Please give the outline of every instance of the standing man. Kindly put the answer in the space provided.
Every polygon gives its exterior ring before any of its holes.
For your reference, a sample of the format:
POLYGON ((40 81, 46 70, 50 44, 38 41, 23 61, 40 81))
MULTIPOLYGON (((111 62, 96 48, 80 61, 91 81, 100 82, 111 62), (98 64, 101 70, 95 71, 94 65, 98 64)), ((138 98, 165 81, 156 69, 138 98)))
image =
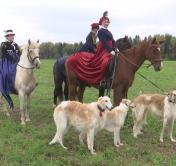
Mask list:
POLYGON ((15 84, 16 68, 20 58, 20 50, 18 46, 14 41, 15 34, 14 34, 13 30, 5 30, 5 35, 6 41, 1 43, 1 49, 2 57, 0 61, 0 91, 5 99, 6 99, 8 103, 10 108, 13 109, 14 105, 13 106, 13 102, 10 96, 11 93, 15 93, 15 84))

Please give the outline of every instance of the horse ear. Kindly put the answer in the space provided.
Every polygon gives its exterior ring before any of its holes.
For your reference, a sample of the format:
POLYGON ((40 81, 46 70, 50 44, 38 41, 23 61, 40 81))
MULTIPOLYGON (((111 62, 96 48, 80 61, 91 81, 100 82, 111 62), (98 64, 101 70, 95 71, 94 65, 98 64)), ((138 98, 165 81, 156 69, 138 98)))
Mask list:
POLYGON ((28 45, 31 45, 31 40, 29 38, 28 43, 28 45))
POLYGON ((37 43, 39 43, 39 40, 37 40, 37 43))
POLYGON ((124 41, 127 41, 128 40, 128 36, 126 35, 125 34, 124 41))
POLYGON ((156 43, 156 38, 155 36, 152 40, 152 44, 156 43))
POLYGON ((159 41, 158 40, 159 44, 163 44, 165 41, 165 39, 160 40, 159 41))

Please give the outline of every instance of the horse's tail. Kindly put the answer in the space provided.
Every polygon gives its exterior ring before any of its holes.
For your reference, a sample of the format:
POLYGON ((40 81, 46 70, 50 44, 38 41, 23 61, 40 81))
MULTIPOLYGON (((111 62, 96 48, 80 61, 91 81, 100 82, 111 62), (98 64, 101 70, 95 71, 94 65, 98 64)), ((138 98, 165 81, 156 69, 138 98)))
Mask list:
POLYGON ((54 84, 55 88, 54 89, 54 105, 57 105, 57 99, 59 96, 59 100, 62 101, 63 101, 63 94, 62 85, 63 81, 62 77, 61 72, 59 69, 59 65, 58 61, 56 61, 53 67, 54 84))

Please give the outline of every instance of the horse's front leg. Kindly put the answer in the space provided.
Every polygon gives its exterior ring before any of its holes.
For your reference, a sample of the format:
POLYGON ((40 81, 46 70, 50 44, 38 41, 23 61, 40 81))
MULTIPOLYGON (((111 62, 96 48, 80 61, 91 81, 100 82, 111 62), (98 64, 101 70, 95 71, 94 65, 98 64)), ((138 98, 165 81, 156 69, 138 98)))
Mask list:
POLYGON ((65 81, 64 92, 65 100, 68 100, 68 94, 69 96, 68 87, 67 81, 65 81))
POLYGON ((117 88, 115 88, 113 92, 113 96, 114 106, 118 106, 120 103, 123 97, 122 90, 123 88, 121 86, 117 86, 117 88))
POLYGON ((128 99, 128 88, 125 88, 122 94, 124 96, 122 97, 128 99))
POLYGON ((23 93, 19 93, 20 107, 21 120, 21 124, 24 125, 25 125, 25 118, 24 107, 25 95, 23 93))
POLYGON ((27 109, 25 111, 25 121, 27 122, 31 121, 29 116, 29 112, 31 108, 31 95, 28 95, 27 98, 27 109))
POLYGON ((103 87, 104 88, 100 87, 99 88, 99 97, 103 97, 105 93, 105 88, 103 87))
POLYGON ((69 78, 68 76, 68 88, 69 96, 69 100, 75 101, 76 100, 77 92, 76 78, 69 78))

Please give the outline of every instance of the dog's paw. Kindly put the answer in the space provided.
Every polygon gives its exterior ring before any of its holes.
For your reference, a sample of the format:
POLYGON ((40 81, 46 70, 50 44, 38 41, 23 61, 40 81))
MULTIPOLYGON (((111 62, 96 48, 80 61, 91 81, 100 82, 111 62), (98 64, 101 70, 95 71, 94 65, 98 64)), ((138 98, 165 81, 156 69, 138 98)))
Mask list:
POLYGON ((138 134, 141 135, 144 133, 141 131, 139 131, 138 134))
POLYGON ((10 113, 8 111, 5 115, 8 117, 10 117, 10 113))
POLYGON ((160 142, 163 143, 163 138, 160 138, 160 142))
POLYGON ((30 118, 26 118, 25 120, 26 122, 30 122, 31 121, 30 118))
POLYGON ((133 134, 133 137, 136 138, 137 138, 138 135, 137 134, 133 134))
POLYGON ((119 148, 120 146, 121 145, 115 144, 115 147, 119 148))
POLYGON ((61 145, 66 151, 68 148, 62 145, 61 145))
POLYGON ((25 125, 26 124, 25 121, 21 121, 21 125, 25 125))
POLYGON ((172 138, 171 139, 172 142, 176 142, 176 140, 172 138))
POLYGON ((125 145, 123 143, 119 143, 120 147, 121 146, 125 145))
POLYGON ((94 149, 93 151, 91 151, 92 156, 93 155, 96 155, 96 153, 94 149))
POLYGON ((53 145, 55 143, 53 142, 52 141, 47 144, 49 145, 53 145))

